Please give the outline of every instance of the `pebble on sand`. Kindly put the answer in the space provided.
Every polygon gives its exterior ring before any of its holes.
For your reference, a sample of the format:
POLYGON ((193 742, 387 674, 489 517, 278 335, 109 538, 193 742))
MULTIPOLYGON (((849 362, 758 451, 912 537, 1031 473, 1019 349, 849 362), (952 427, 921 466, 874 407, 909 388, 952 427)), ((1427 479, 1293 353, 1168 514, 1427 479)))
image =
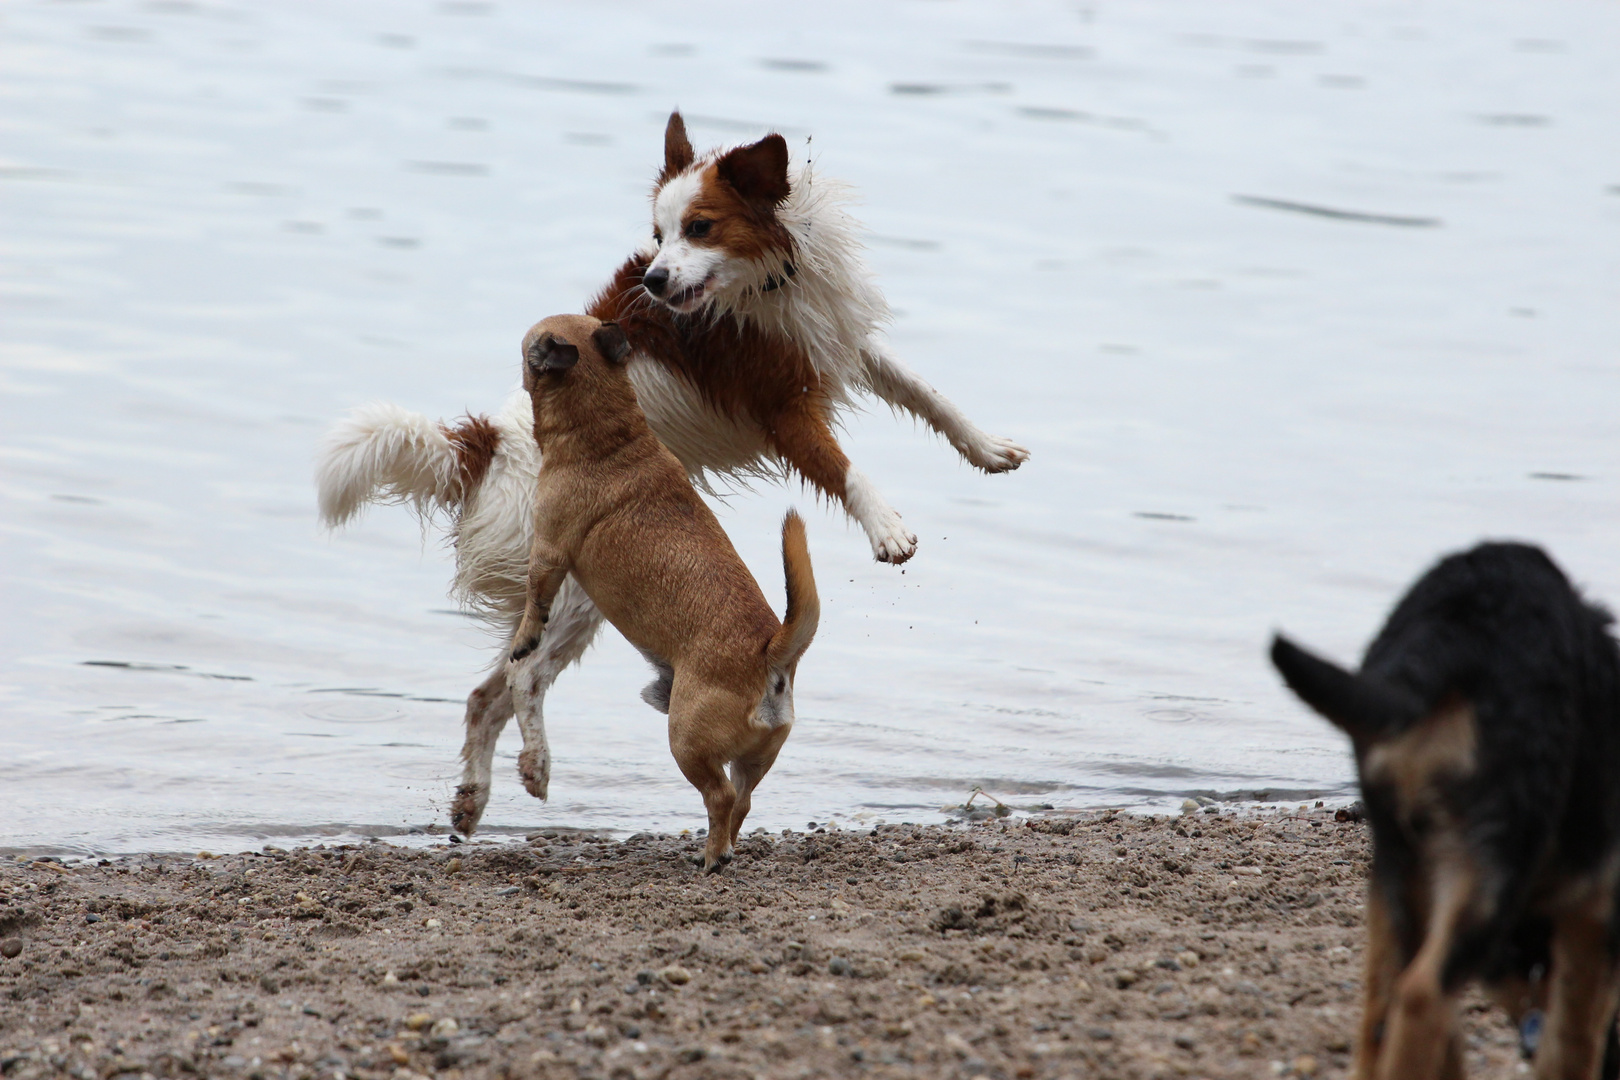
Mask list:
POLYGON ((17 957, 22 951, 23 946, 21 939, 14 937, 0 942, 0 955, 8 959, 17 957))
POLYGON ((692 977, 690 972, 678 965, 670 965, 662 970, 660 974, 664 981, 670 985, 679 986, 689 983, 692 977))

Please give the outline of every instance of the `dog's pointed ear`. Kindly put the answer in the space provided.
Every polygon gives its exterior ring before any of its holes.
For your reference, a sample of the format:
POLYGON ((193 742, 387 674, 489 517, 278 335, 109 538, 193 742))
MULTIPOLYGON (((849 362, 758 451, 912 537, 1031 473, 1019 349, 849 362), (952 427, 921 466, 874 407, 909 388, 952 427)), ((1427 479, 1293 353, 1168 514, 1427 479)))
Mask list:
POLYGON ((526 350, 525 359, 528 369, 536 375, 567 370, 576 364, 579 358, 578 347, 549 332, 536 339, 526 350))
POLYGON ((663 172, 660 178, 660 182, 666 181, 692 165, 695 159, 695 153, 687 135, 684 121, 678 110, 671 113, 667 123, 664 142, 665 160, 663 172))
POLYGON ((771 134, 758 142, 732 150, 718 160, 717 169, 720 177, 745 199, 774 207, 789 195, 787 144, 780 134, 771 134))
POLYGON ((617 322, 605 322, 592 333, 592 342, 610 364, 624 361, 630 353, 630 346, 626 334, 617 322))

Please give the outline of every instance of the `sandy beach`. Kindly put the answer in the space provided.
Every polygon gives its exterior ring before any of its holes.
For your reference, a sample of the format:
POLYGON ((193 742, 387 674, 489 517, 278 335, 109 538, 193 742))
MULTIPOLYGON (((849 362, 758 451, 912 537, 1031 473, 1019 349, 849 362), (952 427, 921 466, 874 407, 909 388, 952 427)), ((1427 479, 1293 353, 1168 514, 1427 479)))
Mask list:
MULTIPOLYGON (((940 826, 755 833, 723 874, 705 877, 690 863, 698 838, 640 835, 624 840, 548 832, 523 842, 402 849, 384 843, 224 856, 13 862, 0 867, 0 1067, 7 1077, 222 1076, 254 1078, 661 1077, 1226 1077, 1347 1075, 1360 984, 1361 898, 1369 848, 1365 826, 1318 808, 1255 817, 1217 811, 1148 818, 1106 812, 940 826)), ((1508 1076, 1516 1066, 1514 1037, 1503 1016, 1472 997, 1464 1015, 1471 1072, 1508 1076)))

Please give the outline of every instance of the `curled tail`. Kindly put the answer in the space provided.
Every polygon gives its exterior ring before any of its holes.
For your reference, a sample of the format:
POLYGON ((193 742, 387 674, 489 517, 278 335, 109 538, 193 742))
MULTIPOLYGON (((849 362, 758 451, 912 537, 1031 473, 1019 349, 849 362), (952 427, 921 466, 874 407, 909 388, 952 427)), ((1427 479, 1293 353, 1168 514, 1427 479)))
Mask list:
POLYGON ((1297 646, 1280 634, 1274 638, 1270 654, 1272 661, 1291 690, 1309 706, 1359 742, 1373 742, 1399 733, 1422 715, 1425 706, 1416 696, 1365 675, 1350 672, 1297 646))
POLYGON ((790 673, 814 638, 819 622, 819 600, 808 550, 805 527, 802 518, 791 509, 784 518, 782 530, 783 561, 786 582, 787 604, 782 626, 770 640, 767 650, 768 664, 773 671, 786 670, 790 673))
POLYGON ((316 475, 321 519, 329 529, 345 524, 370 503, 407 503, 422 517, 458 508, 483 479, 500 439, 499 431, 484 417, 468 417, 453 428, 391 404, 373 404, 357 409, 330 429, 318 453, 316 475))

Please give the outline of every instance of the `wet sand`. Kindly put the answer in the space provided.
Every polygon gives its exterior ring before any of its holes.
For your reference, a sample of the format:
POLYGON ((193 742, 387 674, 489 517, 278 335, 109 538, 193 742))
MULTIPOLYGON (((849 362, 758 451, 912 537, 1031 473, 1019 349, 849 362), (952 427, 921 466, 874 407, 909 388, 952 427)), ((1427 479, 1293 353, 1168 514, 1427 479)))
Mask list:
MULTIPOLYGON (((1255 817, 1211 812, 1152 818, 1101 813, 952 825, 751 835, 723 874, 705 877, 691 864, 698 838, 639 835, 624 841, 549 832, 524 842, 401 849, 381 843, 218 857, 146 857, 83 863, 13 862, 0 867, 0 940, 0 1032, 0 1068, 12 1080, 65 1074, 83 1080, 129 1075, 269 1078, 652 1077, 1227 1077, 1347 1075, 1360 983, 1362 890, 1368 854, 1366 828, 1321 808, 1255 817)), ((1502 1016, 1472 996, 1464 1013, 1470 1072, 1509 1076, 1516 1067, 1513 1034, 1502 1016)))

